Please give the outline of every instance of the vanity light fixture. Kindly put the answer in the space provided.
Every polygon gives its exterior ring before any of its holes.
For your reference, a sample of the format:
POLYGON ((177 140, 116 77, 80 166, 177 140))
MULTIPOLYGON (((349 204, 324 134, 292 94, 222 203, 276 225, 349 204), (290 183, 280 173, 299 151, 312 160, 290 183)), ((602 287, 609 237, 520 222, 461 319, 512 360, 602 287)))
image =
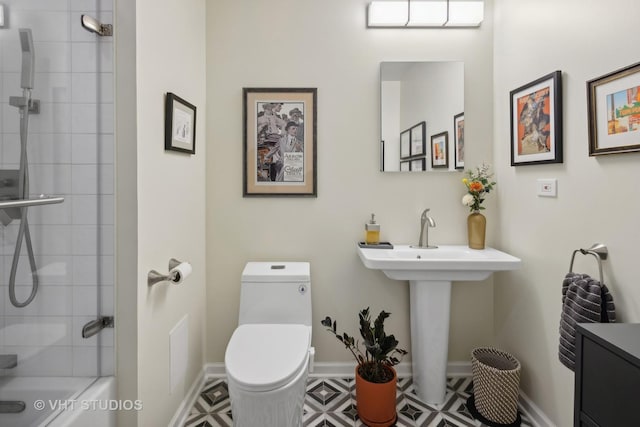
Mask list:
POLYGON ((484 17, 484 0, 374 0, 368 4, 367 27, 412 28, 435 28, 458 27, 479 27, 484 17))

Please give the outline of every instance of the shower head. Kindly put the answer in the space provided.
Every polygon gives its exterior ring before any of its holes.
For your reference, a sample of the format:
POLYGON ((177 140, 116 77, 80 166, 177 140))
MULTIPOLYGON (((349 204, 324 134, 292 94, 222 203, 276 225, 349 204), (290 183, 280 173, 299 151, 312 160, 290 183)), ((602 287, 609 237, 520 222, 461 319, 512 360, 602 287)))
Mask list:
POLYGON ((22 54, 22 63, 21 86, 24 89, 33 89, 35 60, 33 40, 31 29, 20 28, 19 32, 22 54))

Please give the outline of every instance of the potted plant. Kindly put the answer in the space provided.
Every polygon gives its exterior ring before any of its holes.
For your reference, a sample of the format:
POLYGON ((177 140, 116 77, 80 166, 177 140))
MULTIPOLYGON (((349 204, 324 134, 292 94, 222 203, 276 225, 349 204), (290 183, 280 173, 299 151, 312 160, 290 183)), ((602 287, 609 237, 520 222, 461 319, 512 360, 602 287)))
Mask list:
POLYGON ((393 335, 386 335, 384 328, 384 322, 391 314, 382 310, 372 325, 369 307, 359 312, 360 334, 362 338, 363 352, 359 341, 346 333, 338 334, 337 329, 337 322, 327 316, 321 323, 350 351, 356 360, 357 364, 355 371, 356 393, 356 402, 358 415, 365 424, 372 427, 387 427, 393 425, 396 420, 396 394, 397 374, 393 367, 399 363, 402 357, 407 354, 406 350, 398 348, 398 342, 393 335), (399 360, 396 355, 400 356, 399 360))

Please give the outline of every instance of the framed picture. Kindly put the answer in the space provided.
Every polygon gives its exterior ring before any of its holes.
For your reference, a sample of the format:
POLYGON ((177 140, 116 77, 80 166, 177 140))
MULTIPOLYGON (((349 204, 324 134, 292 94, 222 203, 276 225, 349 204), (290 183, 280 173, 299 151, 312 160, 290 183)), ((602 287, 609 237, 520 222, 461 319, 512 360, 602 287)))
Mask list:
POLYGON ((555 71, 510 92, 511 120, 511 166, 563 162, 562 137, 562 94, 561 71, 555 71))
POLYGON ((193 154, 195 154, 196 122, 196 107, 173 93, 169 92, 165 98, 165 150, 170 150, 193 154))
POLYGON ((597 78, 587 82, 589 145, 589 156, 606 154, 623 153, 640 151, 640 62, 597 78))
POLYGON ((425 160, 426 160, 423 156, 422 158, 412 159, 411 161, 410 170, 413 171, 424 171, 426 167, 426 163, 425 160))
POLYGON ((431 136, 431 164, 432 168, 448 168, 448 133, 447 131, 431 136))
POLYGON ((409 129, 402 132, 401 131, 400 138, 400 158, 406 158, 410 157, 411 153, 410 151, 411 139, 411 134, 410 129, 409 129))
POLYGON ((415 156, 424 155, 426 152, 426 122, 423 121, 418 124, 414 126, 410 129, 411 133, 411 157, 415 156))
POLYGON ((410 161, 401 161, 400 164, 400 171, 410 171, 410 161))
POLYGON ((458 114, 454 116, 454 163, 455 169, 464 169, 464 112, 458 114))
POLYGON ((243 164, 244 197, 255 196, 304 196, 317 197, 317 88, 243 88, 244 151, 243 164))

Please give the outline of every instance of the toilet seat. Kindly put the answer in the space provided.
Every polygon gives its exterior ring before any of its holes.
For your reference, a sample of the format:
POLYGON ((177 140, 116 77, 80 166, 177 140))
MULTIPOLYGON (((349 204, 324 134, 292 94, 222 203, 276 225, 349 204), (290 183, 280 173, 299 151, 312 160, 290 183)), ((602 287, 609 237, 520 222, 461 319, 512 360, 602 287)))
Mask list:
POLYGON ((310 346, 311 330, 310 326, 295 324, 242 324, 235 330, 228 344, 225 355, 225 366, 228 376, 240 387, 248 391, 267 391, 276 389, 287 384, 300 372, 301 368, 306 369, 310 346))

